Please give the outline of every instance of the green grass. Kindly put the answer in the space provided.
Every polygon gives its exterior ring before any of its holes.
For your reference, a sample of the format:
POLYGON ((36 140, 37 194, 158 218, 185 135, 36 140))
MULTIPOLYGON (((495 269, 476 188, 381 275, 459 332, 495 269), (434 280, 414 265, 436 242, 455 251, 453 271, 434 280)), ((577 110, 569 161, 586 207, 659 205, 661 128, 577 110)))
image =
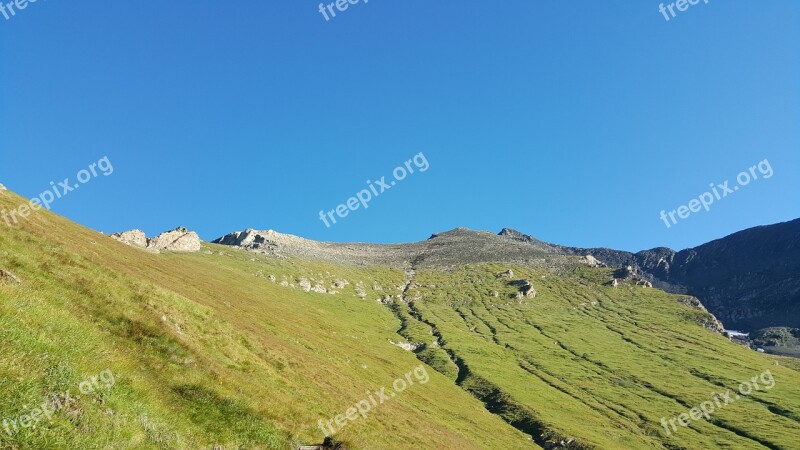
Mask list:
MULTIPOLYGON (((213 245, 204 246, 214 254, 153 254, 131 248, 54 215, 40 211, 14 228, 0 227, 0 268, 10 270, 24 281, 19 285, 0 282, 0 418, 17 418, 53 394, 68 389, 74 393, 85 378, 109 368, 116 376, 116 384, 99 398, 84 395, 72 409, 11 436, 0 434, 0 449, 71 448, 263 448, 285 449, 324 440, 317 421, 341 414, 372 391, 379 390, 420 364, 415 355, 390 344, 400 325, 391 310, 375 300, 385 294, 397 295, 405 281, 403 272, 385 268, 356 268, 311 262, 269 258, 213 245), (313 293, 279 285, 284 277, 296 285, 303 276, 327 282, 345 278, 351 283, 334 295, 313 293), (368 297, 360 299, 354 287, 361 280, 368 297)), ((405 449, 422 445, 443 448, 532 448, 527 437, 484 409, 481 403, 430 368, 431 381, 413 387, 354 422, 335 437, 358 449, 405 449)), ((0 191, 0 208, 13 208, 23 199, 0 191)))
POLYGON ((511 420, 527 421, 530 429, 543 429, 558 439, 574 438, 575 448, 797 448, 800 442, 800 378, 795 361, 762 355, 737 345, 697 324, 706 314, 678 303, 677 297, 656 290, 628 285, 613 288, 602 285, 612 276, 610 270, 579 268, 571 275, 555 276, 548 271, 512 266, 517 279, 530 279, 538 293, 537 298, 520 300, 512 298, 516 288, 497 276, 509 266, 488 265, 462 268, 449 273, 427 271, 417 274, 411 294, 423 298, 414 305, 425 321, 435 325, 447 341, 446 348, 464 363, 468 372, 462 385, 477 395, 505 405, 511 420), (760 374, 769 369, 777 384, 770 390, 759 391, 719 410, 710 421, 700 420, 668 436, 659 422, 662 417, 671 418, 711 398, 711 393, 737 388, 738 384, 760 374))
MULTIPOLYGON (((134 249, 50 213, 39 212, 11 229, 0 223, 0 266, 22 278, 23 284, 0 283, 0 419, 17 418, 45 400, 67 390, 76 393, 80 382, 107 369, 116 377, 112 388, 81 397, 51 420, 9 436, 0 430, 1 449, 78 448, 149 449, 287 449, 324 440, 317 421, 330 419, 425 362, 431 382, 416 385, 345 427, 336 437, 355 449, 536 449, 527 432, 539 442, 565 440, 571 448, 799 448, 800 366, 796 360, 754 353, 696 324, 705 314, 682 305, 670 294, 634 286, 607 287, 608 270, 583 268, 561 273, 513 265, 515 279, 530 279, 539 295, 534 299, 515 299, 517 287, 495 275, 510 267, 503 265, 464 266, 450 271, 419 271, 406 295, 410 306, 397 298, 408 280, 402 271, 383 267, 359 267, 263 256, 207 243, 198 254, 154 254, 134 249), (739 400, 714 414, 713 422, 699 421, 667 437, 658 420, 674 416, 768 369, 774 376, 776 387, 739 400), (349 281, 333 295, 302 291, 300 278, 318 280, 331 290, 336 279, 349 281), (417 352, 404 351, 388 341, 419 343, 417 352), (375 301, 393 295, 393 306, 375 301), (363 286, 366 298, 359 297, 357 286, 363 286)), ((8 192, 0 192, 0 209, 15 207, 24 200, 8 192)))

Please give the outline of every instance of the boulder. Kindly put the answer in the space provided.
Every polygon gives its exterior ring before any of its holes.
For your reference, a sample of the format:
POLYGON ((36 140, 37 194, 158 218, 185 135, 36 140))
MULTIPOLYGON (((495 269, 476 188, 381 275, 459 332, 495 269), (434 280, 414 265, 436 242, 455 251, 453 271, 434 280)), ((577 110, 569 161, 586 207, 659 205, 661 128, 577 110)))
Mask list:
POLYGON ((524 280, 520 285, 519 291, 516 296, 518 299, 527 298, 535 298, 537 294, 536 290, 534 289, 532 285, 528 280, 524 280))
POLYGON ((390 339, 387 341, 393 345, 397 346, 407 351, 409 351, 413 352, 417 350, 420 346, 420 345, 408 342, 396 342, 390 339))
POLYGON ((198 252, 201 248, 201 241, 197 233, 190 231, 183 227, 178 227, 176 229, 162 233, 155 237, 148 239, 143 231, 137 229, 109 235, 114 239, 131 246, 146 249, 152 252, 157 253, 162 250, 181 252, 198 252))
POLYGON ((585 255, 582 259, 581 257, 580 263, 586 265, 590 267, 606 267, 606 265, 602 262, 590 254, 585 255))
POLYGON ((148 241, 147 248, 158 250, 163 250, 181 252, 198 252, 201 248, 201 241, 197 233, 190 231, 183 227, 178 227, 176 229, 162 233, 148 241))
POLYGON ((148 244, 148 240, 144 232, 135 228, 134 230, 111 234, 110 237, 128 245, 141 248, 146 248, 148 244))

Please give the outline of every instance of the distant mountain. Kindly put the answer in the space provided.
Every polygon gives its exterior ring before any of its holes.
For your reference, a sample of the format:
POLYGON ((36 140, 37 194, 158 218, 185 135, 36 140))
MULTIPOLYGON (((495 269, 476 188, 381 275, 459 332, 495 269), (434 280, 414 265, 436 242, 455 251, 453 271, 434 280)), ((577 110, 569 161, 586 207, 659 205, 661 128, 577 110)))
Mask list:
POLYGON ((605 248, 578 248, 547 243, 515 230, 505 228, 498 234, 461 228, 434 234, 426 241, 402 244, 338 243, 315 241, 273 231, 247 230, 226 235, 212 242, 272 254, 362 265, 379 264, 403 268, 440 267, 496 262, 521 263, 543 267, 560 267, 570 261, 570 257, 590 255, 612 268, 635 267, 656 287, 669 292, 695 296, 730 329, 753 331, 761 328, 779 326, 800 327, 800 219, 789 222, 748 229, 694 248, 680 251, 660 247, 635 253, 605 248))
MULTIPOLYGON (((637 266, 647 275, 651 276, 655 286, 674 293, 687 293, 700 299, 704 305, 730 329, 754 330, 776 326, 800 327, 800 219, 787 222, 748 229, 694 248, 677 251, 662 247, 635 253, 603 248, 580 248, 553 246, 556 252, 571 255, 591 255, 612 267, 637 266)), ((540 247, 547 244, 514 230, 504 229, 499 235, 540 247)))
POLYGON ((557 248, 548 244, 538 244, 508 239, 491 232, 457 228, 446 232, 433 234, 428 240, 414 243, 390 244, 320 242, 269 230, 262 231, 251 229, 232 233, 216 239, 212 243, 239 247, 265 254, 304 258, 343 263, 363 265, 378 264, 404 268, 439 267, 490 262, 556 263, 567 258, 557 252, 557 248))

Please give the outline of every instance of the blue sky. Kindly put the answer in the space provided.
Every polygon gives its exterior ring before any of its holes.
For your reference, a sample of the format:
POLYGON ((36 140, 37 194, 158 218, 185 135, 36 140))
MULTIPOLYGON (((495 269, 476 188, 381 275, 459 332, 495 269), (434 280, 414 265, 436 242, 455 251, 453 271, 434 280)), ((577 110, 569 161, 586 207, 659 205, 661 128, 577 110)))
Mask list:
POLYGON ((458 226, 497 231, 508 226, 554 243, 638 250, 663 245, 682 249, 752 226, 800 218, 800 1, 703 1, 667 22, 658 10, 658 1, 595 2, 573 1, 440 2, 375 0, 356 4, 327 22, 318 11, 318 1, 131 2, 39 0, 8 20, 0 16, 0 182, 30 198, 106 155, 114 166, 113 175, 97 178, 53 203, 53 211, 104 233, 140 227, 150 235, 183 224, 208 240, 245 227, 277 230, 320 240, 394 242, 415 241, 458 226), (767 158, 775 176, 757 181, 667 229, 658 213, 672 210, 767 158), (319 218, 319 210, 331 210, 421 151, 430 169, 415 173, 328 229, 319 218))

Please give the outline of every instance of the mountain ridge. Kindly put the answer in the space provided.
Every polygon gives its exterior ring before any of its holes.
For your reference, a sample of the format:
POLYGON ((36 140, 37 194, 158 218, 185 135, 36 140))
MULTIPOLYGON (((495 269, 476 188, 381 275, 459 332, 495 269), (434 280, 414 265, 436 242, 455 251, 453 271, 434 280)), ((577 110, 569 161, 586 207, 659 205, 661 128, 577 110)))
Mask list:
POLYGON ((575 257, 592 257, 612 268, 634 267, 656 287, 672 293, 688 294, 699 298, 704 305, 728 327, 747 331, 776 326, 800 327, 800 260, 791 257, 800 253, 800 218, 790 221, 749 228, 692 248, 677 251, 667 247, 657 247, 636 253, 600 247, 592 248, 571 247, 545 242, 511 228, 504 228, 498 233, 459 227, 448 231, 433 233, 426 241, 392 244, 322 242, 268 230, 261 231, 250 228, 223 236, 211 242, 260 252, 288 256, 298 256, 359 265, 382 264, 404 268, 453 266, 463 264, 494 263, 522 263, 540 267, 560 268, 579 262, 575 257))
MULTIPOLYGON (((564 254, 592 255, 612 267, 635 266, 652 279, 654 286, 673 293, 687 293, 699 298, 708 309, 729 327, 748 331, 768 327, 779 326, 800 327, 800 260, 796 257, 800 252, 800 218, 789 221, 749 228, 695 247, 676 251, 666 247, 659 247, 634 253, 604 248, 581 248, 557 246, 564 254)), ((535 238, 517 232, 508 232, 509 237, 526 242, 535 238)))

